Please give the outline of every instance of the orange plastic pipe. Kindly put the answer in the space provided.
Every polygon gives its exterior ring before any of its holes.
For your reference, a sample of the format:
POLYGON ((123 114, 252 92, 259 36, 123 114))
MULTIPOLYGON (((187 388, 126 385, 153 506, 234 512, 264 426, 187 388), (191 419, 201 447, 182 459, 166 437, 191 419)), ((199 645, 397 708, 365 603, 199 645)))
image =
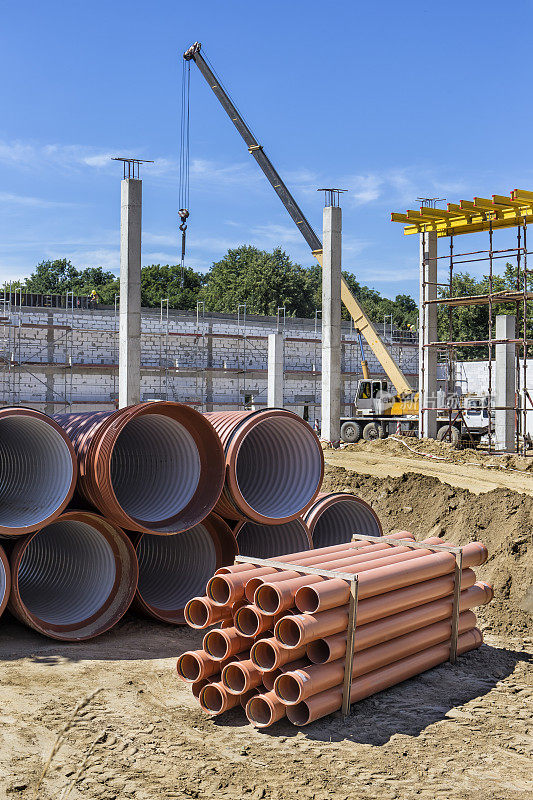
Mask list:
POLYGON ((269 630, 273 630, 274 626, 280 617, 280 614, 272 615, 266 613, 254 605, 245 605, 238 610, 234 617, 234 623, 236 628, 242 635, 252 637, 269 630))
POLYGON ((270 691, 263 694, 256 695, 249 700, 245 709, 248 720, 256 727, 262 728, 268 727, 286 715, 286 706, 279 700, 274 691, 270 691))
MULTIPOLYGON (((353 679, 450 639, 451 633, 451 619, 426 626, 367 649, 353 658, 353 679)), ((287 672, 275 679, 274 690, 278 696, 285 704, 295 704, 315 694, 322 692, 343 683, 345 662, 342 658, 326 664, 315 664, 309 667, 287 672)), ((471 611, 466 611, 459 615, 459 634, 473 629, 476 624, 476 615, 471 611)))
MULTIPOLYGON (((316 556, 323 556, 342 551, 347 550, 360 548, 364 546, 369 546, 369 541, 355 540, 351 542, 320 548, 293 553, 276 557, 275 561, 300 564, 301 560, 315 557, 316 556)), ((236 574, 253 569, 254 565, 244 562, 238 564, 220 567, 215 573, 216 575, 223 574, 236 574)), ((392 533, 389 538, 414 540, 414 535, 406 531, 392 533)))
POLYGON ((209 632, 204 636, 203 643, 204 649, 211 658, 219 662, 241 652, 250 647, 253 641, 253 637, 245 637, 234 627, 223 629, 216 629, 209 632))
POLYGON ((241 694, 248 691, 262 683, 262 678, 263 674, 250 659, 245 659, 240 661, 228 663, 222 670, 222 682, 230 693, 235 694, 241 694))
POLYGON ((231 708, 240 704, 240 699, 238 695, 230 694, 225 686, 220 682, 213 682, 204 686, 200 691, 198 699, 203 710, 212 715, 217 715, 222 713, 231 708))
POLYGON ((232 618, 232 609, 229 607, 217 606, 207 597, 193 597, 186 605, 184 609, 184 617, 189 626, 198 629, 203 629, 212 625, 218 622, 232 618))
MULTIPOLYGON (((292 563, 302 566, 322 567, 329 570, 338 569, 350 564, 357 564, 394 554, 409 552, 409 548, 402 546, 399 540, 397 545, 384 542, 370 544, 359 548, 354 553, 352 548, 336 553, 332 553, 327 556, 312 556, 305 560, 305 563, 298 564, 299 560, 295 559, 292 563)), ((245 595, 250 602, 254 601, 256 589, 266 582, 283 582, 288 580, 303 577, 297 570, 274 570, 270 574, 258 575, 252 572, 251 576, 245 584, 245 595)), ((442 543, 440 539, 435 538, 427 541, 442 543)), ((392 535, 396 538, 400 535, 405 542, 404 533, 392 535)), ((313 576, 309 574, 308 579, 313 583, 313 576)))
MULTIPOLYGON (((453 606, 453 596, 446 597, 402 612, 356 627, 354 643, 354 652, 358 652, 432 624, 451 618, 453 606)), ((311 662, 318 664, 325 664, 345 656, 346 648, 346 632, 311 641, 307 646, 307 654, 311 662)), ((485 582, 479 582, 460 593, 459 612, 465 612, 469 609, 489 603, 492 599, 494 594, 492 587, 485 582)))
POLYGON ((278 676, 287 672, 296 670, 310 666, 308 658, 304 658, 292 661, 273 670, 262 673, 262 682, 267 691, 271 691, 274 687, 275 681, 278 676))
MULTIPOLYGON (((394 563, 363 572, 359 575, 358 586, 358 598, 362 599, 384 593, 453 572, 455 568, 455 557, 450 552, 435 552, 409 560, 407 553, 400 563, 394 563)), ((341 606, 348 602, 350 589, 346 581, 334 579, 326 579, 320 583, 301 588, 296 592, 295 603, 298 609, 313 613, 341 606)), ((473 567, 484 563, 488 556, 487 548, 480 542, 474 542, 463 547, 463 567, 473 567)), ((423 549, 414 552, 424 554, 423 549)), ((346 572, 352 571, 346 568, 346 572)))
MULTIPOLYGON (((247 569, 234 573, 225 573, 217 572, 207 583, 206 591, 209 598, 217 605, 225 605, 235 602, 244 596, 245 587, 248 580, 266 575, 272 575, 279 572, 279 568, 264 566, 245 565, 247 569)), ((335 552, 327 554, 317 554, 317 551, 306 551, 309 557, 305 558, 298 553, 283 557, 291 559, 292 563, 301 566, 322 566, 338 558, 338 552, 366 549, 370 552, 375 548, 382 549, 391 549, 395 547, 384 543, 372 543, 365 541, 361 543, 362 547, 353 547, 352 542, 348 545, 340 545, 334 548, 324 548, 335 552)), ((413 537, 409 534, 402 533, 392 535, 399 540, 413 537)))
POLYGON ((287 648, 274 638, 266 638, 254 643, 250 650, 250 658, 257 667, 264 672, 273 670, 291 661, 304 657, 306 654, 306 647, 294 648, 287 648))
MULTIPOLYGON (((356 678, 353 682, 350 697, 351 704, 419 674, 448 660, 450 652, 450 643, 442 643, 356 678)), ((342 686, 319 693, 296 705, 287 707, 287 716, 292 723, 298 726, 302 726, 334 712, 342 707, 342 686)), ((483 639, 480 631, 476 628, 458 637, 458 655, 481 646, 483 639)))
POLYGON ((178 676, 183 680, 190 683, 196 682, 202 679, 210 677, 220 671, 221 667, 221 661, 215 661, 204 649, 187 651, 180 655, 177 661, 177 668, 178 676))

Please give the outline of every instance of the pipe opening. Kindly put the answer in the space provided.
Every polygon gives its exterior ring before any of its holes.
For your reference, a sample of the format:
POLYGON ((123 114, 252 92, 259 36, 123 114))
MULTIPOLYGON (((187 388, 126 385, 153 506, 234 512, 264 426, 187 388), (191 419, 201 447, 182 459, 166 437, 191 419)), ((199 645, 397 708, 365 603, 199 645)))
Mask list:
POLYGON ((241 669, 236 664, 230 664, 225 669, 223 675, 223 681, 230 690, 235 693, 240 693, 244 691, 246 683, 245 677, 241 669))
POLYGON ((261 726, 269 726, 272 722, 272 710, 267 702, 260 695, 251 698, 246 707, 246 713, 251 722, 261 726))
POLYGON ((0 560, 0 609, 2 608, 3 602, 5 598, 7 589, 7 573, 5 565, 1 557, 0 560))
POLYGON ((197 598, 194 598, 188 602, 185 611, 185 618, 189 625, 201 629, 207 626, 208 619, 209 617, 208 610, 202 600, 197 598))
POLYGON ((325 509, 318 519, 313 529, 313 542, 315 549, 349 542, 354 534, 360 534, 372 536, 381 536, 381 529, 375 516, 371 510, 361 503, 350 500, 339 500, 325 509))
POLYGON ((260 620, 254 609, 245 606, 239 609, 235 617, 235 625, 242 634, 251 637, 256 635, 260 625, 260 620))
POLYGON ((295 604, 300 612, 314 613, 318 611, 319 603, 319 598, 313 587, 309 586, 310 587, 301 587, 297 592, 295 596, 295 604))
MULTIPOLYGON (((191 500, 199 484, 201 468, 200 456, 194 438, 183 425, 176 420, 156 413, 151 413, 134 418, 127 423, 119 435, 113 449, 110 466, 112 487, 118 503, 129 516, 147 524, 162 522, 179 514, 191 500)), ((171 525, 160 530, 173 530, 171 525)))
POLYGON ((310 661, 315 664, 324 664, 329 662, 331 655, 330 647, 325 639, 318 639, 307 644, 307 655, 310 661))
POLYGON ((63 436, 51 425, 41 419, 22 415, 4 416, 0 421, 0 526, 17 529, 38 525, 57 512, 69 493, 73 478, 73 461, 71 452, 63 436))
POLYGON ((295 703, 299 700, 300 692, 300 687, 296 679, 289 674, 282 674, 276 679, 275 686, 275 690, 280 699, 289 703, 295 703))
POLYGON ((274 669, 276 661, 276 651, 270 642, 265 641, 261 641, 254 644, 250 652, 251 659, 261 670, 268 671, 274 669))
POLYGON ((77 521, 57 521, 35 535, 28 544, 22 556, 18 572, 18 586, 21 600, 28 611, 48 625, 73 625, 81 623, 99 611, 109 598, 114 586, 116 575, 115 554, 104 536, 89 524, 77 521))
MULTIPOLYGON (((253 556, 259 558, 270 558, 310 549, 309 541, 306 528, 300 520, 296 519, 286 523, 273 525, 265 525, 247 521, 243 523, 236 531, 236 535, 240 554, 246 556, 253 556)), ((268 478, 264 477, 265 484, 268 478)))
POLYGON ((184 653, 179 657, 177 664, 177 669, 178 673, 184 680, 192 682, 198 681, 201 673, 201 666, 199 661, 194 654, 184 653))
POLYGON ((286 712, 289 721, 298 726, 302 726, 308 723, 310 718, 310 712, 306 702, 301 702, 296 705, 287 707, 286 712))
POLYGON ((182 609, 191 598, 202 594, 206 583, 216 568, 216 550, 210 534, 203 525, 199 524, 187 531, 169 536, 160 536, 156 534, 143 534, 136 549, 139 565, 139 576, 138 591, 144 602, 157 609, 167 611, 182 609))
POLYGON ((209 597, 216 603, 220 605, 225 605, 229 603, 230 597, 230 589, 223 576, 218 576, 216 575, 208 582, 207 589, 209 597))
POLYGON ((276 624, 276 636, 286 647, 295 647, 300 644, 301 632, 296 622, 290 618, 283 618, 276 624))
POLYGON ((275 614, 278 610, 280 599, 278 593, 275 588, 267 585, 262 585, 257 590, 254 599, 260 609, 269 614, 275 614))
POLYGON ((207 684, 200 692, 199 698, 201 706, 206 710, 215 713, 220 713, 224 704, 224 697, 219 687, 213 684, 207 684))
POLYGON ((318 441, 312 429, 290 418, 272 417, 258 422, 243 439, 236 459, 236 476, 239 489, 246 503, 258 513, 266 517, 277 518, 288 517, 299 512, 307 506, 317 491, 321 478, 322 467, 318 441))
POLYGON ((228 643, 224 637, 220 630, 214 630, 209 632, 204 639, 204 648, 214 659, 221 660, 227 657, 228 651, 228 643))

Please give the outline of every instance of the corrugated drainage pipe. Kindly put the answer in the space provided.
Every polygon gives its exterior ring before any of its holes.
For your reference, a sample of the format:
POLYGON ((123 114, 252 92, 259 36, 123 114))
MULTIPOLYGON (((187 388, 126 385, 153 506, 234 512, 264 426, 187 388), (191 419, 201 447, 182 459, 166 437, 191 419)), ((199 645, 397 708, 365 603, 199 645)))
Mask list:
POLYGON ((313 548, 307 525, 299 519, 294 519, 281 525, 258 524, 250 521, 244 521, 238 524, 234 531, 241 555, 267 559, 297 551, 313 548))
POLYGON ((0 546, 0 616, 5 609, 9 598, 11 586, 11 578, 9 562, 4 550, 0 546))
POLYGON ((77 474, 77 461, 74 449, 67 434, 53 419, 38 411, 27 408, 5 408, 0 411, 0 536, 12 538, 30 533, 53 521, 64 510, 72 496, 75 487, 77 474))
POLYGON ((382 527, 377 515, 367 503, 351 493, 319 493, 312 505, 305 513, 303 518, 308 526, 314 547, 319 548, 349 542, 354 534, 360 534, 372 536, 382 536, 382 527))
POLYGON ((319 490, 323 478, 324 460, 319 440, 312 429, 302 418, 291 412, 281 409, 266 409, 261 411, 211 412, 205 415, 215 428, 223 444, 226 462, 226 478, 223 493, 215 510, 223 516, 232 519, 247 518, 255 522, 273 525, 290 521, 303 513, 313 501, 319 490))
POLYGON ((12 589, 8 607, 18 619, 46 636, 65 641, 79 641, 92 638, 110 629, 126 612, 133 598, 137 586, 138 570, 134 549, 128 537, 122 530, 96 514, 83 511, 68 511, 53 523, 15 543, 11 556, 12 589))
POLYGON ((189 601, 203 591, 207 582, 217 568, 232 563, 238 552, 236 540, 229 526, 217 515, 211 514, 205 520, 189 530, 170 536, 163 537, 149 534, 141 534, 133 538, 139 564, 139 581, 134 603, 135 608, 160 621, 176 624, 186 623, 184 608, 189 601))
POLYGON ((168 401, 142 403, 115 411, 56 415, 55 418, 71 437, 80 461, 79 489, 86 499, 107 517, 128 530, 157 534, 172 534, 191 529, 207 516, 219 498, 224 478, 224 458, 219 438, 213 428, 201 413, 185 405, 168 401))

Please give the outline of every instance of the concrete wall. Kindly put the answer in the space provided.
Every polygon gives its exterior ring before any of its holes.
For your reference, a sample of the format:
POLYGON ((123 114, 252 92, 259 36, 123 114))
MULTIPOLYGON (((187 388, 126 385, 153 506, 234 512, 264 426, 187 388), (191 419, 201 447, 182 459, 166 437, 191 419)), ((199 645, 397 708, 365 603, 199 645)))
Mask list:
MULTIPOLYGON (((6 323, 0 322, 0 401, 6 404, 15 403, 32 404, 49 412, 62 410, 66 405, 74 410, 113 408, 118 392, 118 317, 113 310, 76 310, 24 308, 8 313, 6 323)), ((168 326, 157 311, 143 308, 141 347, 141 399, 166 397, 198 406, 201 410, 242 407, 245 397, 259 407, 267 403, 267 336, 277 329, 276 318, 248 317, 245 327, 230 315, 207 315, 197 323, 196 313, 170 312, 168 326)), ((285 406, 302 414, 307 405, 310 420, 315 418, 315 405, 320 403, 321 365, 320 325, 315 336, 315 321, 288 318, 284 329, 285 406)), ((342 364, 344 389, 342 413, 349 413, 349 403, 361 375, 359 346, 349 324, 343 323, 342 364)), ((416 387, 418 368, 417 343, 413 341, 391 344, 391 351, 416 387)), ((384 372, 370 351, 364 353, 373 374, 382 377, 384 372)))

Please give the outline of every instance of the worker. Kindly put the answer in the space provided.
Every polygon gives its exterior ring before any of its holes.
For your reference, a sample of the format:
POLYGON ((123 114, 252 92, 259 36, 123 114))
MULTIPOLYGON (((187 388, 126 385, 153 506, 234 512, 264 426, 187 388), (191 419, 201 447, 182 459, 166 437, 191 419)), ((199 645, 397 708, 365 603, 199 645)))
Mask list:
POLYGON ((97 290, 93 289, 90 294, 90 308, 92 309, 96 309, 98 300, 98 296, 96 291, 97 290))

